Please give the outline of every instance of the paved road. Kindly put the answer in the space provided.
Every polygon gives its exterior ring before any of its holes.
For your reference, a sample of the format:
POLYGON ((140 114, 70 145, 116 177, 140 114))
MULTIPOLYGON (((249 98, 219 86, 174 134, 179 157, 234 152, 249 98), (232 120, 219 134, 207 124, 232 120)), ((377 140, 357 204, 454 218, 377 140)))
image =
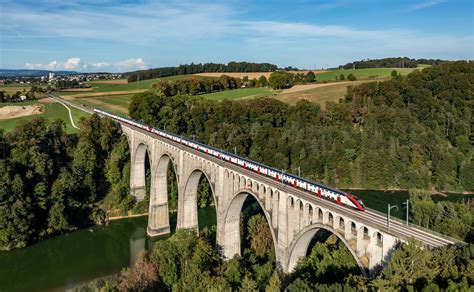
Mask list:
MULTIPOLYGON (((241 168, 231 163, 221 160, 172 141, 145 131, 139 128, 123 123, 126 126, 157 139, 164 141, 178 148, 209 160, 219 165, 240 173, 278 189, 297 195, 301 198, 320 206, 333 210, 337 213, 347 216, 374 228, 385 232, 399 238, 406 239, 412 237, 418 240, 429 247, 439 247, 462 242, 415 227, 406 225, 397 221, 392 220, 390 224, 390 229, 387 228, 387 217, 369 209, 363 212, 350 208, 339 206, 330 201, 318 197, 311 193, 285 185, 270 178, 258 174, 246 169, 241 168)), ((89 109, 70 101, 51 95, 49 96, 56 100, 61 101, 71 106, 88 113, 93 114, 93 110, 89 109)))

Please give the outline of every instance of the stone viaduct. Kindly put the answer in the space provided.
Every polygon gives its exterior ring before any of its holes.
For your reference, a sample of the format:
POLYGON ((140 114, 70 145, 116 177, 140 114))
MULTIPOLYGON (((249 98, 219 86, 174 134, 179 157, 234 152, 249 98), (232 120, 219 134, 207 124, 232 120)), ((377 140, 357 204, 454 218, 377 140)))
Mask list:
POLYGON ((148 152, 151 170, 151 184, 149 214, 147 233, 151 236, 166 234, 170 232, 167 196, 167 169, 171 162, 177 176, 178 192, 177 228, 198 229, 197 190, 201 176, 205 176, 210 184, 214 198, 217 220, 217 243, 220 247, 225 258, 230 258, 241 253, 240 222, 241 212, 244 202, 248 196, 253 196, 260 205, 271 228, 277 261, 284 272, 290 272, 294 269, 299 258, 306 255, 311 239, 321 228, 334 233, 348 248, 365 274, 382 265, 399 243, 404 242, 409 237, 414 237, 430 248, 454 243, 427 232, 394 221, 391 228, 387 229, 386 218, 369 210, 363 212, 340 206, 302 191, 254 173, 161 137, 156 136, 133 126, 122 123, 121 127, 129 142, 131 157, 131 174, 130 185, 132 193, 137 200, 143 200, 145 193, 145 157, 148 152))

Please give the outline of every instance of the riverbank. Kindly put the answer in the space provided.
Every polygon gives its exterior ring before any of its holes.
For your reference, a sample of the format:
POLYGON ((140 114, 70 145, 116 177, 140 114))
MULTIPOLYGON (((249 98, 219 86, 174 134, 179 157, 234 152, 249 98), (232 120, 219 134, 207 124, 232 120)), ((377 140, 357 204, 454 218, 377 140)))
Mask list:
POLYGON ((111 221, 123 219, 132 218, 147 216, 148 216, 148 213, 142 213, 140 214, 134 214, 119 216, 108 217, 108 220, 111 221))

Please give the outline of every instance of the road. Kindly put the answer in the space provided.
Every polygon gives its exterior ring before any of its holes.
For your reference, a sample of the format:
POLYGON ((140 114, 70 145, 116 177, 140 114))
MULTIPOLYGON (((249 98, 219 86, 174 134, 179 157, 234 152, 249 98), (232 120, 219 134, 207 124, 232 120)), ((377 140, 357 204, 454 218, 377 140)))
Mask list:
MULTIPOLYGON (((462 242, 433 232, 424 230, 418 227, 408 226, 400 222, 393 220, 390 223, 390 230, 387 226, 387 217, 373 210, 367 208, 366 211, 361 212, 351 208, 340 206, 328 200, 318 197, 313 194, 276 181, 270 178, 239 167, 234 164, 221 160, 172 141, 145 131, 139 128, 124 123, 118 122, 135 130, 170 144, 180 149, 184 150, 193 154, 209 160, 221 166, 245 175, 280 190, 284 192, 290 192, 298 196, 306 201, 310 202, 317 206, 321 206, 335 211, 335 212, 363 223, 398 238, 405 239, 412 237, 418 240, 429 247, 439 247, 462 242)), ((92 114, 93 111, 69 101, 50 95, 54 99, 64 102, 78 109, 92 114)))

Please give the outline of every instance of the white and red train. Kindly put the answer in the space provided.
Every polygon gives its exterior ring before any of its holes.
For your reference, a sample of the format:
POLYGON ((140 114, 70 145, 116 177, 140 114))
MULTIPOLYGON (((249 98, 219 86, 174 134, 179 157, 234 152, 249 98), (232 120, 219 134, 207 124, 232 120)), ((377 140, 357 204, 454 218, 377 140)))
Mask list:
POLYGON ((135 121, 112 114, 102 110, 94 109, 95 113, 117 120, 170 140, 219 159, 264 176, 270 177, 280 182, 311 193, 319 197, 334 201, 338 204, 347 206, 361 211, 365 211, 365 205, 360 199, 353 195, 328 187, 318 183, 312 182, 298 176, 278 170, 268 166, 243 158, 195 141, 148 126, 135 121))

